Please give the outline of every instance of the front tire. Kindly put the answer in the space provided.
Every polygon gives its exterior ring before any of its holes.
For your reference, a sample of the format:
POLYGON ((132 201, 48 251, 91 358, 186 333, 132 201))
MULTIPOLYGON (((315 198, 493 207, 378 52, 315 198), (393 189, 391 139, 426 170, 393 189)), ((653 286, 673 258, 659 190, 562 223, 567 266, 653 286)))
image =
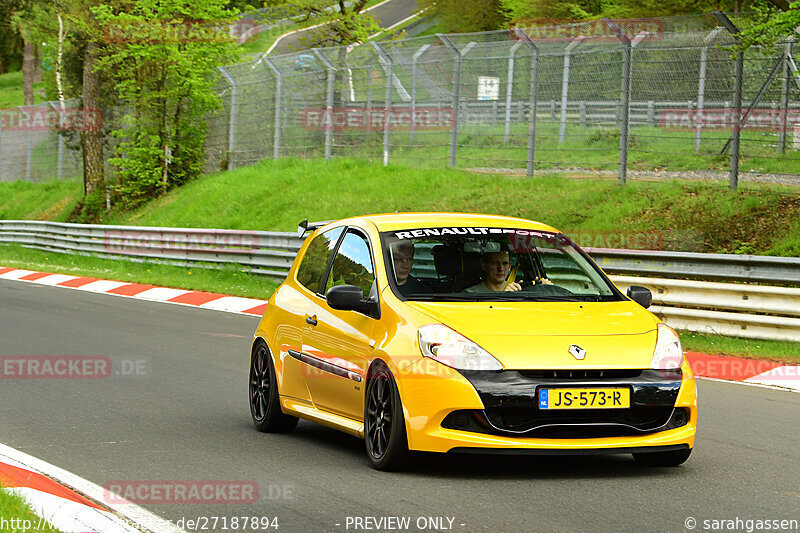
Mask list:
POLYGON ((693 449, 690 448, 680 450, 660 452, 642 453, 633 454, 636 463, 642 466, 655 467, 675 467, 685 462, 689 457, 693 449))
POLYGON ((406 430, 402 406, 396 383, 388 367, 381 362, 377 362, 371 369, 366 394, 364 422, 365 439, 367 455, 373 467, 379 470, 388 471, 398 470, 406 466, 409 454, 406 430))
POLYGON ((249 378, 249 393, 251 414, 255 427, 260 431, 278 433, 292 431, 298 423, 298 418, 282 413, 280 406, 277 379, 271 355, 264 340, 260 340, 255 343, 251 359, 249 378))

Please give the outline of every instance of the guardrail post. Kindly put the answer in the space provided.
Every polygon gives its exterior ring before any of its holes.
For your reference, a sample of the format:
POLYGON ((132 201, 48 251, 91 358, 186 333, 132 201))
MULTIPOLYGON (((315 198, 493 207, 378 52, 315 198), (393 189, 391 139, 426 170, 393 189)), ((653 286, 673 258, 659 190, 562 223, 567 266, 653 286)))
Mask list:
POLYGON ((611 31, 615 34, 622 44, 623 48, 622 80, 620 101, 618 107, 620 111, 619 124, 620 133, 619 156, 618 185, 626 184, 627 170, 628 140, 629 127, 631 78, 632 44, 630 39, 612 19, 603 19, 611 31))
POLYGON ((281 134, 281 127, 282 95, 282 73, 274 64, 270 59, 265 57, 264 60, 275 76, 275 101, 274 137, 273 155, 274 159, 280 158, 281 134))
POLYGON ((567 45, 564 51, 563 73, 562 82, 561 107, 560 117, 559 138, 559 144, 563 143, 565 136, 566 120, 568 97, 568 93, 570 70, 570 59, 571 51, 583 42, 585 38, 584 36, 579 36, 567 45))
POLYGON ((778 155, 783 154, 786 142, 788 118, 789 88, 791 78, 790 59, 792 56, 792 49, 793 43, 791 40, 784 46, 783 69, 783 73, 781 91, 781 101, 780 108, 781 108, 779 137, 778 146, 778 155))
POLYGON ((455 58, 453 88, 453 110, 450 140, 449 155, 449 166, 454 167, 456 162, 460 109, 460 91, 462 67, 463 58, 476 43, 470 42, 465 46, 462 52, 443 34, 437 32, 438 37, 455 58))
POLYGON ((418 49, 412 56, 412 61, 411 74, 412 78, 411 83, 411 119, 409 135, 409 144, 413 144, 415 131, 416 99, 417 79, 417 61, 427 50, 430 46, 429 44, 425 44, 418 49))
POLYGON ((528 144, 526 176, 532 177, 535 169, 535 147, 537 107, 538 71, 538 49, 525 32, 516 27, 515 31, 517 38, 528 48, 531 53, 530 92, 530 116, 529 121, 528 144))
MULTIPOLYGON (((391 57, 379 43, 372 41, 372 45, 386 65, 386 80, 385 107, 383 124, 384 128, 383 137, 383 165, 388 166, 390 154, 391 128, 392 96, 393 66, 393 61, 391 57)), ((413 113, 411 120, 413 124, 413 113)))
POLYGON ((323 63, 327 68, 327 85, 326 112, 329 118, 326 122, 325 133, 325 159, 330 161, 332 154, 333 112, 335 76, 336 69, 330 60, 318 49, 315 48, 311 50, 323 63))
POLYGON ((233 77, 226 71, 224 67, 218 67, 219 70, 226 79, 231 85, 231 98, 229 122, 228 152, 227 161, 227 169, 231 170, 235 168, 234 155, 236 132, 236 127, 238 111, 237 92, 237 84, 233 77))
POLYGON ((513 94, 513 80, 514 72, 515 54, 518 49, 522 46, 522 42, 517 42, 510 48, 508 61, 507 84, 506 97, 505 114, 504 137, 504 143, 508 143, 510 136, 511 111, 513 94))

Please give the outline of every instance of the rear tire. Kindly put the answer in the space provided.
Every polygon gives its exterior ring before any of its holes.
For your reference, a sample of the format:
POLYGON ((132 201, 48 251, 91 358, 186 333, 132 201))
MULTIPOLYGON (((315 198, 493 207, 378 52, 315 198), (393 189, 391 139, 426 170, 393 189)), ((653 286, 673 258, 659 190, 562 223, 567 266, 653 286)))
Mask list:
POLYGON ((409 455, 407 436, 401 401, 396 383, 388 367, 383 362, 378 362, 370 369, 365 401, 364 430, 367 455, 373 467, 378 470, 389 471, 400 470, 407 466, 409 455))
POLYGON ((655 467, 675 467, 685 462, 690 456, 692 449, 687 449, 661 452, 641 453, 632 454, 636 463, 642 466, 655 467))
POLYGON ((264 340, 258 340, 254 346, 251 359, 249 378, 249 394, 251 415, 255 426, 259 431, 277 433, 288 432, 294 429, 298 422, 298 418, 283 413, 280 406, 277 379, 271 355, 264 340))

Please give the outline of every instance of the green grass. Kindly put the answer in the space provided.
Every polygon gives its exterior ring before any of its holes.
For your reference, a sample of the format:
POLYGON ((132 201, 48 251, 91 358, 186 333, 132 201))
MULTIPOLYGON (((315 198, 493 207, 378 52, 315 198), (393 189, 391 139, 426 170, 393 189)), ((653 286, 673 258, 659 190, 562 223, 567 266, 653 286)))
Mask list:
POLYGON ((0 488, 0 520, 4 521, 0 525, 4 533, 26 533, 32 531, 38 531, 48 533, 59 533, 61 531, 52 527, 34 513, 23 499, 0 488))
POLYGON ((762 359, 768 359, 792 363, 800 363, 800 343, 796 342, 751 339, 694 333, 681 330, 680 335, 684 350, 710 354, 733 355, 762 359))
POLYGON ((83 184, 75 181, 61 181, 53 180, 38 184, 24 181, 6 182, 0 182, 0 219, 12 220, 21 219, 64 221, 83 194, 83 184))
POLYGON ((150 262, 143 263, 77 255, 55 253, 25 248, 17 245, 0 246, 0 266, 71 275, 76 275, 194 290, 199 290, 252 298, 268 299, 278 284, 270 278, 260 275, 248 273, 245 267, 228 266, 223 268, 180 267, 150 262))
MULTIPOLYGON (((24 105, 23 76, 21 71, 17 71, 4 74, 0 74, 0 110, 24 105)), ((45 85, 42 83, 34 84, 34 103, 38 104, 46 100, 41 95, 41 90, 45 85)))
POLYGON ((290 159, 266 160, 252 166, 206 176, 133 211, 113 211, 106 223, 158 226, 294 231, 300 219, 323 220, 370 213, 402 211, 454 211, 496 213, 543 221, 571 234, 591 232, 624 233, 643 231, 660 234, 664 249, 706 252, 744 253, 800 256, 800 189, 791 187, 744 184, 738 191, 730 192, 726 183, 677 181, 661 182, 632 181, 622 188, 614 180, 566 179, 555 176, 533 178, 479 174, 445 168, 414 168, 401 165, 381 166, 379 162, 336 158, 330 161, 290 159))

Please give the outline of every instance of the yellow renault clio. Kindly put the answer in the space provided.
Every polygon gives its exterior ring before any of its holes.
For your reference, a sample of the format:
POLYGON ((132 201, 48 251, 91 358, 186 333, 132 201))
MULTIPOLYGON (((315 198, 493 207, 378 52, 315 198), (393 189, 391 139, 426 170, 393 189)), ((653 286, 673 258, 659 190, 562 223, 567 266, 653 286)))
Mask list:
POLYGON ((365 216, 326 223, 300 225, 302 233, 309 232, 284 283, 272 295, 254 337, 250 358, 249 393, 251 415, 258 431, 274 432, 291 431, 301 417, 363 438, 371 465, 381 470, 399 469, 413 451, 460 453, 605 454, 631 453, 638 463, 650 466, 676 466, 688 459, 694 443, 697 415, 695 382, 676 333, 646 309, 652 297, 646 288, 631 286, 625 296, 587 255, 566 236, 548 225, 517 218, 469 214, 408 213, 365 216))

